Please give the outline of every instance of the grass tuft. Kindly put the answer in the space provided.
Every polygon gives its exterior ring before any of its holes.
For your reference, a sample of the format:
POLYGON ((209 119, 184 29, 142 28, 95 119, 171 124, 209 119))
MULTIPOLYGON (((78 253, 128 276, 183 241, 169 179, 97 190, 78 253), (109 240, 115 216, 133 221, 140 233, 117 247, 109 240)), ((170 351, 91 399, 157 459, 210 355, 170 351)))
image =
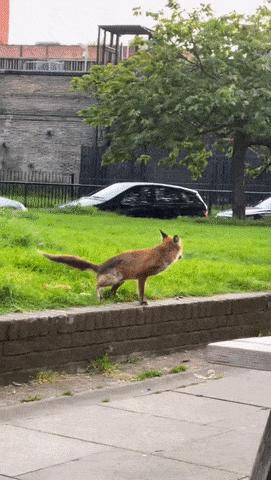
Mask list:
POLYGON ((68 390, 67 390, 63 392, 62 395, 63 396, 73 396, 74 395, 72 391, 68 390))
POLYGON ((93 215, 97 215, 101 212, 100 211, 94 207, 93 207, 92 207, 70 206, 72 207, 67 207, 64 209, 51 209, 50 212, 52 214, 71 215, 69 214, 82 215, 86 215, 88 216, 93 215))
POLYGON ((39 384, 50 384, 55 382, 59 377, 59 373, 51 370, 41 370, 37 372, 33 378, 33 382, 39 384))
POLYGON ((149 371, 145 371, 137 375, 135 378, 136 381, 142 381, 146 379, 157 377, 161 377, 163 374, 160 370, 147 370, 149 371))
POLYGON ((87 370, 90 373, 98 373, 103 374, 110 375, 117 371, 118 369, 118 365, 112 362, 109 357, 107 353, 106 352, 103 356, 99 357, 90 363, 90 364, 87 370))
POLYGON ((11 285, 2 285, 0 288, 0 301, 3 301, 12 300, 13 296, 13 286, 11 285))
POLYGON ((183 364, 179 364, 181 365, 178 365, 172 368, 169 372, 170 374, 174 374, 187 371, 188 367, 185 365, 183 364))

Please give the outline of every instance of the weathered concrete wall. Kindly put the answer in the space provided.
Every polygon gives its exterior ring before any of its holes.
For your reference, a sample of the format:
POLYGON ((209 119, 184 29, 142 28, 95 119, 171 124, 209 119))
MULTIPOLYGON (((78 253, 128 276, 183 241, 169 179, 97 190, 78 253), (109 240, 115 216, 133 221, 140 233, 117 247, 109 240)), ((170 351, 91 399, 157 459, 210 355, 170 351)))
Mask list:
POLYGON ((0 317, 0 377, 2 381, 20 376, 20 373, 42 368, 65 368, 85 365, 91 360, 107 352, 116 357, 138 352, 161 352, 194 347, 217 341, 258 335, 262 331, 271 328, 271 293, 224 295, 207 298, 194 298, 178 300, 166 300, 152 303, 146 307, 137 306, 133 304, 114 305, 89 308, 76 308, 65 311, 49 311, 26 314, 11 314, 0 317))
POLYGON ((72 92, 70 85, 71 77, 63 75, 36 75, 0 74, 0 169, 10 169, 26 171, 33 170, 53 171, 64 174, 75 173, 78 181, 80 171, 81 151, 81 145, 93 145, 95 132, 83 123, 76 113, 90 103, 89 97, 72 92))

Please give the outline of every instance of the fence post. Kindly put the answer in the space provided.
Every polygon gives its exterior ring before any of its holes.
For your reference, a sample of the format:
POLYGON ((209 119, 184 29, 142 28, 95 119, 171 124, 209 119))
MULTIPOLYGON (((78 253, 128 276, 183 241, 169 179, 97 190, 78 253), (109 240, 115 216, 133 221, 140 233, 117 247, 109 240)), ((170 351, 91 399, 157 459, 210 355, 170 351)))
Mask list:
POLYGON ((72 183, 71 192, 71 197, 73 201, 74 198, 74 180, 75 176, 73 172, 71 175, 71 185, 72 183))
POLYGON ((209 191, 208 194, 208 213, 210 216, 212 208, 213 204, 213 192, 209 191))
POLYGON ((27 208, 27 201, 28 187, 28 183, 25 182, 24 187, 24 204, 27 208))
POLYGON ((271 412, 270 412, 264 432, 261 441, 253 468, 252 473, 250 480, 271 480, 271 412))

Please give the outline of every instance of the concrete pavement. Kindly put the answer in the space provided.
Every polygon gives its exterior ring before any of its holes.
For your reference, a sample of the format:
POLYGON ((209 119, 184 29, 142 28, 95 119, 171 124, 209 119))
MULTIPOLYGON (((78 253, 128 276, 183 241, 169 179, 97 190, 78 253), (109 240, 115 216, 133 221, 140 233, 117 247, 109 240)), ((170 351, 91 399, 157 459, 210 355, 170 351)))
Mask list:
POLYGON ((261 336, 263 337, 246 338, 213 343, 209 344, 207 348, 207 358, 214 363, 222 363, 227 365, 271 371, 271 336, 261 336))
POLYGON ((131 384, 72 397, 0 409, 0 479, 43 480, 153 480, 193 480, 235 480, 248 479, 271 406, 271 372, 265 371, 219 366, 219 372, 204 378, 189 373, 173 375, 140 383, 131 384))

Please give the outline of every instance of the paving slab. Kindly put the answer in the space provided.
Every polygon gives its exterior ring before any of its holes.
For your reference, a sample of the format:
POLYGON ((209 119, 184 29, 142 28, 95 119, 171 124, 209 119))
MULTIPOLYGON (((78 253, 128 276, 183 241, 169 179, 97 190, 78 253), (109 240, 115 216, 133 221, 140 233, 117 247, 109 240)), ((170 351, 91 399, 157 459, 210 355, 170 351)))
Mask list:
POLYGON ((7 477, 2 475, 0 475, 0 480, 16 480, 15 477, 9 477, 11 476, 7 477))
POLYGON ((181 449, 177 448, 170 451, 165 450, 164 455, 182 461, 192 462, 191 463, 225 470, 237 474, 239 479, 248 474, 252 469, 262 434, 262 431, 247 432, 246 430, 240 431, 231 430, 215 437, 210 437, 207 442, 199 441, 189 441, 184 444, 181 449))
POLYGON ((81 480, 110 480, 114 479, 121 480, 140 480, 138 479, 174 480, 178 479, 193 480, 197 479, 204 480, 235 480, 238 478, 235 474, 211 468, 201 467, 187 463, 177 461, 160 457, 132 452, 126 452, 122 450, 113 449, 104 453, 93 454, 79 460, 18 477, 22 480, 49 480, 53 479, 62 480, 72 479, 81 480))
POLYGON ((26 405, 0 415, 0 476, 28 480, 116 480, 161 479, 242 480, 249 477, 271 405, 270 390, 271 372, 234 368, 226 366, 224 370, 225 376, 220 375, 213 378, 197 378, 192 372, 185 383, 181 374, 170 381, 163 378, 122 389, 109 390, 58 401, 39 402, 39 405, 26 405))
POLYGON ((271 406, 271 372, 265 371, 244 369, 232 370, 232 374, 221 379, 217 380, 212 380, 200 383, 196 385, 188 386, 184 388, 181 387, 176 390, 188 395, 195 395, 218 399, 225 401, 237 402, 269 409, 271 406))
POLYGON ((176 448, 165 448, 160 454, 168 457, 201 465, 210 466, 238 473, 240 475, 245 475, 252 467, 260 439, 268 417, 268 410, 253 406, 195 396, 174 392, 165 392, 159 395, 153 395, 112 402, 105 408, 122 408, 155 415, 192 421, 200 425, 205 425, 207 430, 209 425, 223 428, 223 433, 209 437, 207 441, 199 440, 189 440, 176 448))
POLYGON ((45 434, 41 432, 28 430, 10 425, 5 425, 1 424, 0 429, 0 474, 4 475, 15 476, 38 469, 43 468, 77 458, 88 454, 107 450, 103 445, 97 445, 70 438, 65 438, 49 434, 45 434))
POLYGON ((241 367, 271 371, 271 336, 265 337, 257 337, 241 339, 212 343, 209 344, 207 348, 207 359, 211 362, 218 364, 222 364, 241 367))
POLYGON ((263 430, 268 416, 268 410, 249 405, 241 405, 238 403, 230 402, 184 394, 180 391, 170 392, 150 395, 113 401, 109 403, 104 404, 104 408, 118 409, 147 414, 150 414, 156 417, 172 418, 199 425, 206 426, 210 425, 223 428, 226 430, 233 429, 245 429, 246 431, 263 430))
POLYGON ((110 446, 148 453, 153 453, 164 450, 165 446, 169 449, 177 446, 181 447, 183 443, 193 439, 206 439, 211 436, 215 436, 224 431, 224 427, 216 427, 211 425, 207 428, 203 425, 171 418, 158 417, 154 415, 131 412, 120 409, 111 409, 100 406, 83 406, 77 411, 73 411, 72 417, 69 411, 61 412, 53 415, 16 420, 16 425, 29 429, 36 430, 43 432, 48 432, 59 435, 72 437, 78 439, 110 446))

